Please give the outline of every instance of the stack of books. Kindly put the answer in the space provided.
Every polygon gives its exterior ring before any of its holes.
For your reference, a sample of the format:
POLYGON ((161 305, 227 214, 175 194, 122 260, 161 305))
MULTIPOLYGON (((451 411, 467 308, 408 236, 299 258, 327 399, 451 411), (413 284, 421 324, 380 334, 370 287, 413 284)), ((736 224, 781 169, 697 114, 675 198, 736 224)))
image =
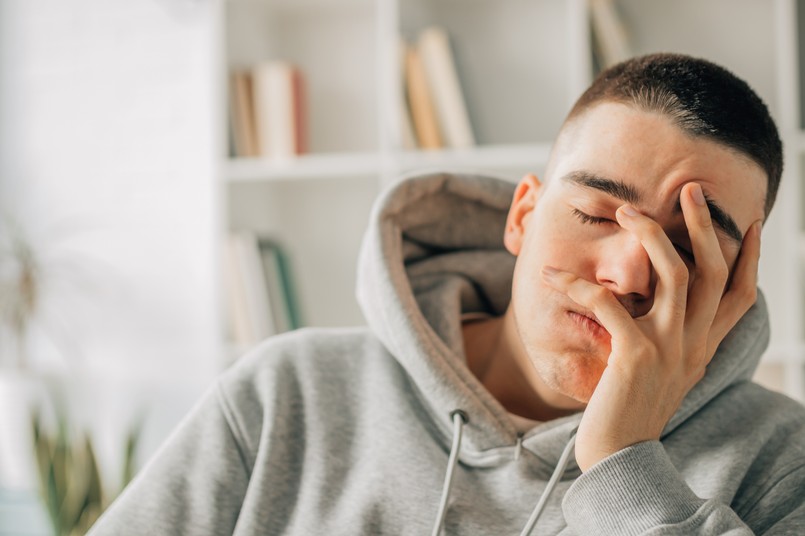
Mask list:
POLYGON ((418 149, 467 148, 475 145, 475 140, 446 31, 440 27, 430 27, 420 33, 415 44, 410 44, 400 37, 400 58, 403 84, 402 93, 404 97, 400 105, 403 147, 407 149, 418 149))
POLYGON ((299 68, 285 61, 267 61, 246 69, 235 70, 230 75, 230 115, 233 155, 237 157, 266 157, 279 159, 293 157, 307 152, 307 137, 305 87, 304 78, 299 68))
POLYGON ((285 256, 278 244, 266 238, 261 238, 249 231, 230 233, 225 254, 225 272, 231 334, 234 344, 241 348, 248 348, 271 336, 300 327, 300 323, 285 256))

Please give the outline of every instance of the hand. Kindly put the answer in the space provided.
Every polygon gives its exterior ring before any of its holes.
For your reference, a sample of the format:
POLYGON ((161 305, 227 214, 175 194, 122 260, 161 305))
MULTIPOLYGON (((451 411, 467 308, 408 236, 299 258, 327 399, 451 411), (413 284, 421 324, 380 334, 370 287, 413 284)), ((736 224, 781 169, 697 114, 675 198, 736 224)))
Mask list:
POLYGON ((592 312, 611 336, 611 350, 606 367, 587 405, 576 438, 576 459, 583 472, 600 460, 626 447, 643 441, 659 439, 663 429, 692 387, 701 379, 720 342, 756 300, 757 269, 760 249, 760 222, 755 222, 746 233, 729 288, 724 294, 729 272, 698 184, 690 183, 683 187, 680 200, 696 263, 690 272, 659 224, 628 206, 621 206, 615 215, 621 227, 635 234, 646 251, 658 277, 652 307, 647 314, 634 319, 609 289, 567 272, 543 269, 543 281, 592 312))

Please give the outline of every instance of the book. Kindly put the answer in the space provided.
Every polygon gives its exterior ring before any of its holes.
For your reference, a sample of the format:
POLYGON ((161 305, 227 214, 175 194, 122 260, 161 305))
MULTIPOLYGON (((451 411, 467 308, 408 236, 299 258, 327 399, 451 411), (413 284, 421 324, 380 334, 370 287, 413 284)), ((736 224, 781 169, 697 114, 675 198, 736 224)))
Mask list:
POLYGON ((269 297, 262 266, 262 260, 257 237, 253 232, 242 231, 230 234, 228 241, 229 264, 231 271, 229 282, 232 307, 233 333, 236 343, 245 346, 251 346, 277 333, 275 321, 269 301, 269 297))
POLYGON ((230 118, 234 155, 238 157, 256 157, 259 153, 259 143, 257 137, 251 72, 243 70, 235 70, 230 75, 229 95, 230 107, 230 118))
POLYGON ((291 75, 294 123, 294 154, 299 155, 308 153, 307 111, 307 104, 305 80, 301 71, 298 67, 293 67, 291 75))
POLYGON ((275 332, 280 333, 300 327, 299 317, 285 254, 278 244, 268 239, 259 239, 259 246, 268 299, 275 325, 275 332))
POLYGON ((418 49, 414 46, 406 49, 405 58, 406 85, 408 92, 408 101, 415 133, 419 147, 426 149, 442 149, 443 144, 425 72, 418 49))
POLYGON ((432 98, 444 145, 451 148, 466 148, 476 145, 471 126, 465 101, 459 81, 455 63, 446 31, 441 27, 434 26, 425 29, 420 33, 417 45, 424 69, 429 91, 432 98))
POLYGON ((241 281, 241 260, 234 236, 229 235, 225 244, 223 273, 225 281, 225 289, 227 308, 227 317, 230 335, 233 341, 240 345, 250 345, 255 338, 252 332, 252 327, 250 321, 245 288, 241 281))
POLYGON ((404 38, 400 37, 399 42, 399 60, 401 85, 400 90, 400 98, 398 101, 398 111, 400 119, 401 137, 401 142, 402 148, 409 150, 413 150, 417 149, 416 134, 415 136, 410 110, 406 79, 406 56, 410 45, 406 42, 404 38))
POLYGON ((284 61, 275 60, 259 63, 252 69, 254 104, 260 155, 275 158, 288 158, 307 152, 306 108, 304 82, 301 71, 293 65, 284 61))
POLYGON ((601 69, 609 67, 633 56, 625 26, 612 0, 589 0, 593 41, 593 52, 598 65, 601 69))
POLYGON ((287 261, 281 247, 275 242, 265 237, 261 237, 250 231, 237 231, 228 235, 224 273, 226 280, 228 315, 231 336, 236 345, 242 348, 250 347, 273 335, 298 328, 301 324, 287 261))

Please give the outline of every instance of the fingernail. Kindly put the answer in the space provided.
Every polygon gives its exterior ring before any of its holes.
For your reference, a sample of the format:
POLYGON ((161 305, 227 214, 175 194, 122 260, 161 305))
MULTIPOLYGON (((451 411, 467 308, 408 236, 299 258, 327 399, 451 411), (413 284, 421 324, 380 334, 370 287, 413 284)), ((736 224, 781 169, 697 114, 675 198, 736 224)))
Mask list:
POLYGON ((638 216, 639 213, 632 207, 629 205, 624 205, 621 207, 621 211, 626 215, 630 217, 633 217, 638 216))
POLYGON ((762 221, 758 221, 753 224, 753 232, 759 237, 761 233, 762 227, 762 221))
POLYGON ((691 193, 693 199, 696 204, 703 207, 706 203, 701 186, 696 183, 693 188, 691 193))

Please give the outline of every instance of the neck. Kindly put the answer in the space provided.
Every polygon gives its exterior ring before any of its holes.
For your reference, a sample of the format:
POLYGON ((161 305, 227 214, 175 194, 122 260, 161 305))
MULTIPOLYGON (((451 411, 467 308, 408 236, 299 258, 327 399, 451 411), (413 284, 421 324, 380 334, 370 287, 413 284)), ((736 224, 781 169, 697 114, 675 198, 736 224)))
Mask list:
POLYGON ((576 413, 584 405, 550 389, 538 375, 521 344, 511 309, 502 316, 484 320, 465 322, 462 327, 465 351, 468 367, 484 386, 510 413, 535 420, 546 421, 576 413))

